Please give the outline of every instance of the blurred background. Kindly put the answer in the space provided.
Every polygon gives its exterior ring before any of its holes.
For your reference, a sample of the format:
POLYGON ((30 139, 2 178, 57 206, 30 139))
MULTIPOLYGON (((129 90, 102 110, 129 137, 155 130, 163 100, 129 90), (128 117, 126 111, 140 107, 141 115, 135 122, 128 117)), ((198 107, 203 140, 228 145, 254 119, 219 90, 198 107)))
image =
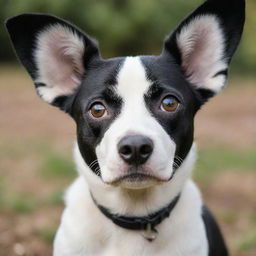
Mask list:
MULTIPOLYGON (((41 101, 34 91, 32 81, 18 63, 12 50, 4 25, 4 19, 25 12, 40 12, 54 14, 72 22, 99 40, 103 57, 143 54, 160 54, 163 39, 183 18, 199 4, 201 0, 94 0, 0 0, 0 150, 0 256, 51 256, 52 241, 60 220, 60 215, 63 209, 62 195, 64 190, 72 181, 76 175, 72 160, 72 145, 75 138, 75 125, 67 115, 41 101)), ((196 138, 199 156, 194 175, 195 179, 201 188, 205 201, 218 219, 233 256, 256 256, 256 79, 256 0, 247 0, 247 18, 243 39, 231 65, 228 89, 212 100, 198 113, 195 123, 196 138)))

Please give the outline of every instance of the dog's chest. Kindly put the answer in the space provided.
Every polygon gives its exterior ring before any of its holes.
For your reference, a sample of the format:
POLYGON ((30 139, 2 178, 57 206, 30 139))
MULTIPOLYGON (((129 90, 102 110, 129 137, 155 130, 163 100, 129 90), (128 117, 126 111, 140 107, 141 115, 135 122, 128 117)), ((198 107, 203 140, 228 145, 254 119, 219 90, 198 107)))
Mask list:
POLYGON ((58 256, 70 255, 75 256, 132 256, 156 256, 179 256, 183 255, 196 256, 207 256, 208 247, 204 225, 198 208, 201 204, 198 197, 196 189, 193 184, 188 184, 183 191, 183 195, 177 208, 173 211, 171 216, 156 227, 158 233, 156 239, 152 242, 147 241, 143 236, 142 231, 132 231, 121 228, 115 225, 100 212, 94 204, 91 204, 89 208, 83 209, 80 204, 75 204, 74 202, 88 201, 82 190, 73 188, 69 192, 73 203, 67 207, 62 218, 62 222, 55 241, 55 255, 58 256))
POLYGON ((122 234, 115 236, 115 238, 108 243, 106 243, 104 247, 99 249, 97 253, 95 251, 89 252, 84 255, 115 256, 119 255, 126 256, 156 256, 154 255, 163 256, 179 256, 183 255, 198 256, 203 256, 207 255, 207 246, 202 230, 197 229, 197 234, 191 234, 188 236, 181 230, 174 233, 172 232, 159 234, 157 238, 152 242, 147 241, 143 236, 139 233, 135 235, 131 233, 122 234), (197 238, 201 237, 201 239, 197 238))
POLYGON ((102 229, 98 227, 95 233, 91 232, 89 237, 85 237, 80 244, 76 244, 72 252, 72 245, 67 247, 70 251, 69 255, 80 256, 120 256, 118 255, 127 256, 156 256, 154 255, 163 256, 179 256, 183 255, 196 256, 206 256, 208 248, 203 228, 200 223, 190 224, 192 225, 182 228, 176 229, 176 224, 173 231, 167 220, 167 222, 163 222, 164 226, 158 229, 158 237, 152 242, 150 242, 145 239, 140 231, 129 231, 116 228, 108 230, 103 227, 102 229), (193 227, 193 234, 191 231, 193 227))

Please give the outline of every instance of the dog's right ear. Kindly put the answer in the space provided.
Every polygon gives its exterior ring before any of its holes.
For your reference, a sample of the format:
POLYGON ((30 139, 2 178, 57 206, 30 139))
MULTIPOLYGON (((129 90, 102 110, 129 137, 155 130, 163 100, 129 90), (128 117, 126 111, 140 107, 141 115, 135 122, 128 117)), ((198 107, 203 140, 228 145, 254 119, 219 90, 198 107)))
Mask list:
POLYGON ((50 15, 36 14, 24 14, 8 19, 6 25, 18 57, 32 78, 35 84, 37 92, 42 99, 51 104, 59 107, 68 112, 74 95, 81 83, 82 78, 86 72, 86 66, 92 58, 99 57, 99 53, 97 45, 95 41, 91 39, 77 28, 66 21, 50 15))
POLYGON ((245 19, 245 0, 207 0, 186 18, 181 23, 172 34, 167 37, 164 48, 164 53, 168 53, 173 56, 176 62, 181 68, 186 78, 201 96, 203 103, 210 97, 221 91, 225 84, 227 78, 228 66, 241 38, 245 19))

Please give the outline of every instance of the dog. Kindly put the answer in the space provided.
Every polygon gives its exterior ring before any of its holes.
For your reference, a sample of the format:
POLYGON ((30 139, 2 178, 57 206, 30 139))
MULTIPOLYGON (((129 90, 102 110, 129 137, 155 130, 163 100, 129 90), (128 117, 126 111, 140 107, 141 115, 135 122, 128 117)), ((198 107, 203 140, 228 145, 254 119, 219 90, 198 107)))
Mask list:
POLYGON ((208 0, 203 3, 183 21, 165 40, 162 53, 158 56, 121 57, 108 59, 101 58, 97 42, 72 24, 51 15, 39 14, 23 14, 9 19, 6 23, 13 45, 18 57, 32 78, 38 95, 46 102, 61 109, 70 115, 76 123, 77 131, 77 139, 74 150, 74 156, 79 176, 68 189, 65 195, 66 206, 54 242, 54 256, 87 256, 91 255, 108 256, 126 255, 153 256, 227 256, 228 252, 220 230, 210 212, 202 201, 199 190, 191 179, 191 174, 196 156, 196 147, 193 141, 194 116, 207 100, 222 90, 227 78, 228 66, 240 40, 245 18, 245 0, 208 0))

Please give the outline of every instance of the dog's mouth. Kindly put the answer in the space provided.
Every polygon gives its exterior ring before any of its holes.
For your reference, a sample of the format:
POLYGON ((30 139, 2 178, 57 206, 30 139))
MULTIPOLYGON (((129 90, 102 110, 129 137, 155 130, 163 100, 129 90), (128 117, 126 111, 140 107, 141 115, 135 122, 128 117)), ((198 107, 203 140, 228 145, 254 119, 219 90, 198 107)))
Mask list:
POLYGON ((125 175, 119 177, 110 182, 107 182, 107 184, 115 186, 119 186, 127 188, 138 189, 149 187, 155 185, 168 181, 169 180, 164 180, 152 175, 140 172, 132 172, 125 175))

